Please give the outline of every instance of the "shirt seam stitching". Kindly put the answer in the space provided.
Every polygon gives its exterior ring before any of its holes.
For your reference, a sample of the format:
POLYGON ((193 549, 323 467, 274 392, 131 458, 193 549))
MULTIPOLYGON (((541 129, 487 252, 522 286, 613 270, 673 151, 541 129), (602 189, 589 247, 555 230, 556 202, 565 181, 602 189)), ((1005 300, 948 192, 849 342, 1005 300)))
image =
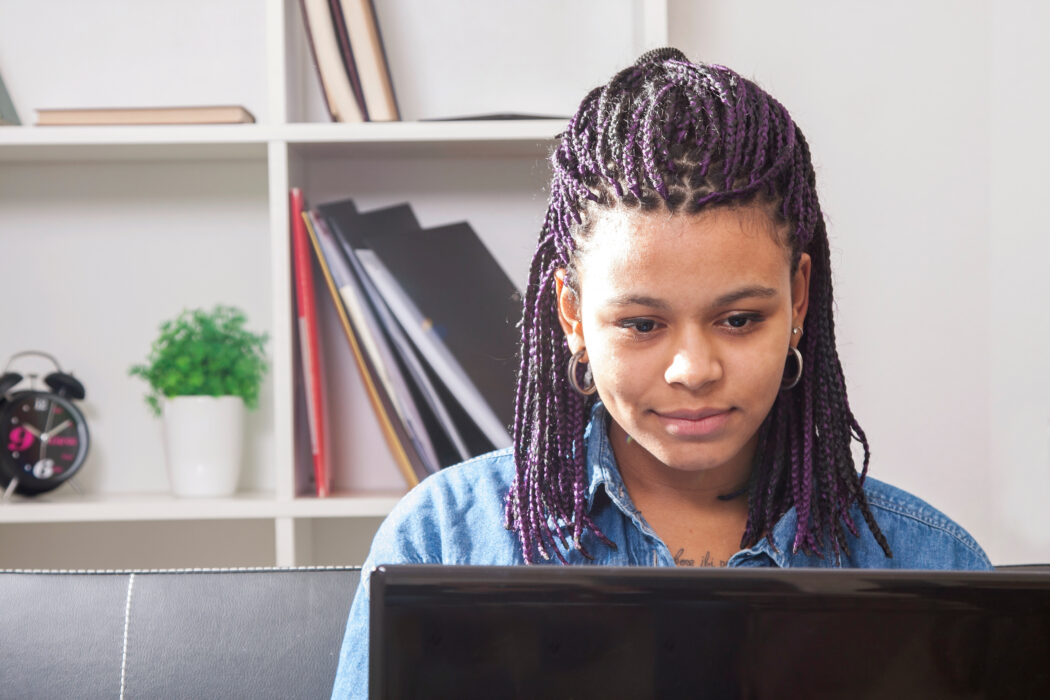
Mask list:
POLYGON ((968 541, 968 538, 963 536, 964 532, 959 526, 955 525, 954 529, 948 526, 950 522, 935 522, 918 512, 892 501, 877 497, 873 499, 869 495, 868 502, 870 506, 907 518, 933 529, 941 531, 961 544, 980 560, 987 559, 975 542, 968 541))
POLYGON ((506 447, 492 452, 476 456, 452 466, 460 467, 481 461, 494 460, 506 456, 513 456, 514 447, 506 447))

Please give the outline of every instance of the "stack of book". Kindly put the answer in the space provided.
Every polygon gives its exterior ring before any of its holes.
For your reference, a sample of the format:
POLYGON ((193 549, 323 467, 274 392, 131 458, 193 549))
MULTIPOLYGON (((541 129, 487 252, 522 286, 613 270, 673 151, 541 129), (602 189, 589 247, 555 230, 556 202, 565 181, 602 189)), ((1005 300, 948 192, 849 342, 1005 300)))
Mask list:
POLYGON ((385 51, 372 0, 300 0, 304 23, 314 64, 319 77, 327 108, 332 120, 340 122, 399 121, 400 116, 390 77, 385 51))
POLYGON ((254 115, 242 106, 236 105, 203 106, 86 108, 56 109, 37 109, 37 126, 161 125, 186 125, 255 123, 254 115))
POLYGON ((292 231, 303 377, 314 457, 314 479, 318 495, 327 495, 330 486, 325 441, 328 419, 324 412, 326 387, 320 362, 316 301, 312 299, 311 259, 316 260, 340 317, 345 335, 388 445, 409 486, 447 466, 511 443, 522 296, 467 222, 423 229, 408 203, 361 213, 349 198, 307 209, 301 190, 291 192, 292 231))

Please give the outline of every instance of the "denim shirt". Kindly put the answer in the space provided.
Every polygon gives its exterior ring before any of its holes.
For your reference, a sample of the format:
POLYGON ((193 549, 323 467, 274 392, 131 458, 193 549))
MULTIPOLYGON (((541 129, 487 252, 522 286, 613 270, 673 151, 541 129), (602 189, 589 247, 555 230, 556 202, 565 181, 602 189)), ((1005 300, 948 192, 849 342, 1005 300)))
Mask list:
MULTIPOLYGON (((493 452, 443 470, 423 480, 398 503, 380 527, 362 569, 361 580, 350 611, 332 698, 366 698, 368 692, 369 574, 378 564, 429 563, 456 565, 521 565, 524 561, 517 534, 504 528, 504 500, 516 472, 511 448, 493 452)), ((868 477, 863 486, 872 513, 891 548, 894 557, 887 558, 865 524, 857 506, 850 512, 861 536, 850 540, 850 553, 839 561, 792 551, 797 519, 794 507, 774 525, 773 547, 765 537, 754 546, 737 552, 728 560, 729 567, 828 567, 926 569, 991 569, 991 563, 979 545, 963 528, 925 502, 901 490, 868 477)), ((573 549, 562 550, 570 564, 616 566, 675 566, 672 553, 633 505, 621 478, 607 434, 606 410, 597 402, 584 436, 587 454, 587 508, 598 528, 617 545, 615 549, 603 544, 589 531, 581 541, 593 560, 589 560, 573 549)))

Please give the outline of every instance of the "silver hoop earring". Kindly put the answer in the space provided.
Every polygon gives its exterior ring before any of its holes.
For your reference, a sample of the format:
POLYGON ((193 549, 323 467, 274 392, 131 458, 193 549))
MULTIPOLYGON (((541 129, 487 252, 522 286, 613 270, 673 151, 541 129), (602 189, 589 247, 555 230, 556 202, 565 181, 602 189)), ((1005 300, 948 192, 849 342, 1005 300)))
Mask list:
POLYGON ((803 358, 801 353, 795 346, 789 346, 789 356, 793 355, 795 359, 797 367, 797 370, 795 375, 791 381, 787 383, 782 383, 781 390, 789 390, 795 387, 799 382, 802 376, 803 368, 803 358))
POLYGON ((586 387, 581 387, 577 377, 577 370, 579 363, 586 351, 585 349, 581 349, 570 357, 568 365, 568 376, 569 382, 573 389, 580 394, 586 396, 592 395, 597 391, 589 367, 585 370, 585 382, 589 382, 586 387))

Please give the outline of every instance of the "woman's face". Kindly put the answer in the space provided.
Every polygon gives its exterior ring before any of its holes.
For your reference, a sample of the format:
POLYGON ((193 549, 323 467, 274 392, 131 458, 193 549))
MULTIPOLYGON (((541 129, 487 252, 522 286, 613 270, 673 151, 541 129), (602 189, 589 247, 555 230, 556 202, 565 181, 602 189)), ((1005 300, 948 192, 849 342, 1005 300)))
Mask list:
POLYGON ((579 301, 558 279, 559 313, 572 353, 585 348, 594 382, 622 440, 613 442, 621 462, 642 459, 685 473, 724 469, 739 475, 750 469, 759 427, 771 408, 783 380, 789 344, 797 346, 802 334, 792 335, 792 327, 802 327, 807 307, 810 259, 804 254, 795 274, 791 273, 789 251, 778 243, 773 223, 761 207, 715 208, 693 215, 615 211, 601 213, 578 267, 579 301))

